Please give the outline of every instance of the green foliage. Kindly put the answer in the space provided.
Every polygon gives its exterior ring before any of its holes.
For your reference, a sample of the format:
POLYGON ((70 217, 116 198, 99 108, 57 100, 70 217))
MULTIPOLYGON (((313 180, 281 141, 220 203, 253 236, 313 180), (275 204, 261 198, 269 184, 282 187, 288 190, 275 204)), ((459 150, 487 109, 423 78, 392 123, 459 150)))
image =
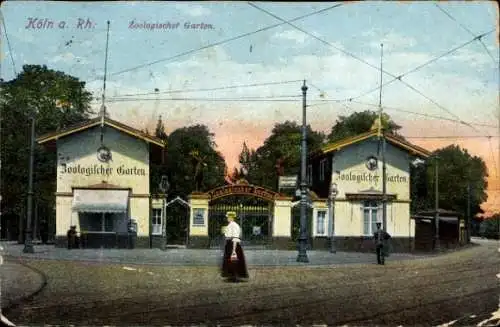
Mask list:
POLYGON ((480 157, 472 156, 465 150, 456 145, 451 145, 434 152, 432 157, 428 159, 426 164, 424 164, 419 167, 412 169, 412 192, 414 204, 412 208, 416 211, 426 208, 434 208, 435 194, 435 172, 436 156, 438 161, 439 189, 439 208, 457 211, 465 216, 467 212, 467 205, 468 185, 470 182, 470 200, 471 216, 473 217, 477 214, 482 212, 480 205, 487 200, 487 192, 486 194, 488 172, 485 163, 480 157))
POLYGON ((486 219, 481 222, 479 232, 480 236, 488 238, 496 239, 500 239, 500 214, 496 214, 491 217, 486 219))
MULTIPOLYGON (((300 170, 301 142, 301 126, 294 122, 287 121, 275 125, 270 136, 265 140, 264 144, 255 151, 250 151, 250 162, 247 164, 248 168, 248 181, 253 184, 260 185, 274 190, 277 189, 277 183, 278 179, 276 167, 278 159, 283 159, 284 171, 284 175, 294 175, 299 174, 300 170)), ((307 126, 307 136, 308 152, 316 150, 322 145, 325 137, 322 133, 313 131, 310 126, 307 126)))
MULTIPOLYGON (((25 210, 28 179, 31 116, 36 115, 36 134, 39 135, 65 128, 88 118, 91 113, 90 104, 92 97, 91 93, 85 90, 85 83, 62 72, 51 70, 45 66, 31 65, 24 65, 23 70, 15 79, 2 83, 0 91, 1 105, 2 173, 2 213, 18 215, 25 210)), ((56 155, 51 151, 46 151, 42 146, 36 145, 35 152, 34 183, 35 199, 39 204, 39 211, 44 212, 53 212, 56 177, 56 155)))
POLYGON ((218 186, 223 185, 226 172, 226 166, 224 158, 219 152, 215 150, 216 145, 213 140, 214 134, 209 131, 208 127, 201 124, 177 129, 168 136, 167 159, 166 169, 168 172, 170 187, 169 193, 172 197, 179 196, 186 198, 189 194, 195 190, 195 184, 194 175, 197 162, 193 157, 191 152, 196 150, 201 158, 205 158, 204 162, 206 165, 203 169, 203 181, 201 191, 206 191, 218 186))
MULTIPOLYGON (((339 117, 328 136, 328 142, 334 142, 346 138, 358 135, 369 131, 373 125, 378 115, 378 113, 374 111, 364 111, 362 112, 355 112, 348 116, 339 116, 339 117)), ((382 125, 385 131, 396 134, 402 127, 398 125, 390 118, 388 114, 383 113, 382 118, 382 125)))

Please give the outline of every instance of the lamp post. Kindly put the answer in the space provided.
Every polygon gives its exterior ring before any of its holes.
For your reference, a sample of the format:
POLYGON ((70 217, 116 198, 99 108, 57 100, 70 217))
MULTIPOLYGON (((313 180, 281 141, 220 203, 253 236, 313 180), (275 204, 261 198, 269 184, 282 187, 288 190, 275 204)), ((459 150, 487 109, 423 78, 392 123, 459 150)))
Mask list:
POLYGON ((164 198, 164 204, 162 222, 162 235, 163 237, 162 250, 166 250, 168 242, 167 241, 167 235, 166 231, 167 221, 167 193, 169 189, 170 186, 168 181, 168 177, 164 175, 162 175, 159 187, 163 194, 164 198))
MULTIPOLYGON (((25 239, 23 253, 34 253, 34 248, 32 240, 32 226, 33 204, 33 177, 34 161, 35 139, 35 115, 37 114, 33 111, 31 119, 30 145, 29 173, 28 180, 27 208, 27 213, 25 239)), ((45 84, 43 81, 40 84, 43 93, 45 84)))
POLYGON ((435 220, 434 218, 435 224, 435 237, 434 235, 435 243, 435 250, 438 251, 440 250, 439 227, 439 186, 438 188, 439 180, 439 172, 438 174, 439 167, 439 163, 437 155, 435 158, 435 220))
POLYGON ((300 191, 301 195, 300 204, 300 225, 299 248, 299 252, 297 258, 297 262, 302 262, 306 263, 309 262, 307 255, 306 249, 307 243, 307 198, 306 189, 307 185, 306 178, 306 171, 307 149, 307 136, 306 113, 306 99, 307 87, 304 80, 303 86, 301 88, 303 97, 302 116, 302 135, 301 158, 301 176, 300 191))
POLYGON ((336 253, 335 238, 335 200, 338 193, 337 183, 332 183, 331 186, 329 195, 328 200, 328 210, 330 218, 330 253, 336 253))

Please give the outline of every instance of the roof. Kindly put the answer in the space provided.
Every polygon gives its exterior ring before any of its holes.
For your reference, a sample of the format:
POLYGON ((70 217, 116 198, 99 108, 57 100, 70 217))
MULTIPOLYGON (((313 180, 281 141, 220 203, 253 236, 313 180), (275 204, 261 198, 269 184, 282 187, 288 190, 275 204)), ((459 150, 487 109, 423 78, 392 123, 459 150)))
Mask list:
MULTIPOLYGON (((98 117, 79 124, 74 125, 62 130, 46 134, 41 136, 37 138, 37 143, 42 144, 47 143, 70 135, 76 133, 101 125, 101 117, 98 117)), ((156 137, 147 134, 141 131, 109 118, 105 118, 104 123, 105 125, 125 133, 134 137, 156 145, 161 147, 165 147, 165 143, 160 139, 156 137)))
MULTIPOLYGON (((378 130, 371 130, 371 131, 351 137, 340 140, 336 142, 331 143, 324 146, 320 149, 311 154, 312 157, 317 157, 332 152, 337 151, 343 148, 363 141, 378 135, 378 130)), ((412 154, 425 158, 429 157, 432 154, 428 150, 412 144, 402 138, 390 133, 384 132, 383 135, 386 140, 387 141, 395 146, 400 148, 412 154)))

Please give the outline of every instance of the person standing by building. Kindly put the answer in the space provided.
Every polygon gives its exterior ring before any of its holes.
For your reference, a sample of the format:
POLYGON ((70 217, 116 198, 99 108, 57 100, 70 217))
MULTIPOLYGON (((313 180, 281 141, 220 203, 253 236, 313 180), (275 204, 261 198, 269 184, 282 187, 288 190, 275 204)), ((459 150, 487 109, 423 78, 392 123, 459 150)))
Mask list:
POLYGON ((377 222, 376 225, 377 229, 374 235, 375 246, 376 246, 377 263, 383 265, 385 264, 385 257, 388 256, 388 242, 391 237, 390 235, 381 228, 381 222, 377 222))
POLYGON ((236 213, 231 211, 226 213, 226 217, 228 221, 228 224, 224 230, 225 242, 221 276, 227 278, 231 281, 235 282, 239 281, 239 278, 249 278, 244 253, 241 244, 241 228, 235 221, 236 213))

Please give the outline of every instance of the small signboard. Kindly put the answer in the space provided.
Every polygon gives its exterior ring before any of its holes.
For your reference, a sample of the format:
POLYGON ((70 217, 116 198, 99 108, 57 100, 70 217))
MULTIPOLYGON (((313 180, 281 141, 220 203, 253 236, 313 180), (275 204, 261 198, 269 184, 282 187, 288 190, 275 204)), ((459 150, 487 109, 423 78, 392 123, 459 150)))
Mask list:
POLYGON ((293 189, 297 187, 297 176, 280 176, 279 179, 279 188, 282 189, 293 189))
POLYGON ((204 217, 205 215, 205 209, 201 208, 196 208, 198 209, 194 209, 193 225, 204 225, 205 223, 204 217))
POLYGON ((260 235, 261 235, 261 226, 253 226, 253 235, 257 236, 260 235))

